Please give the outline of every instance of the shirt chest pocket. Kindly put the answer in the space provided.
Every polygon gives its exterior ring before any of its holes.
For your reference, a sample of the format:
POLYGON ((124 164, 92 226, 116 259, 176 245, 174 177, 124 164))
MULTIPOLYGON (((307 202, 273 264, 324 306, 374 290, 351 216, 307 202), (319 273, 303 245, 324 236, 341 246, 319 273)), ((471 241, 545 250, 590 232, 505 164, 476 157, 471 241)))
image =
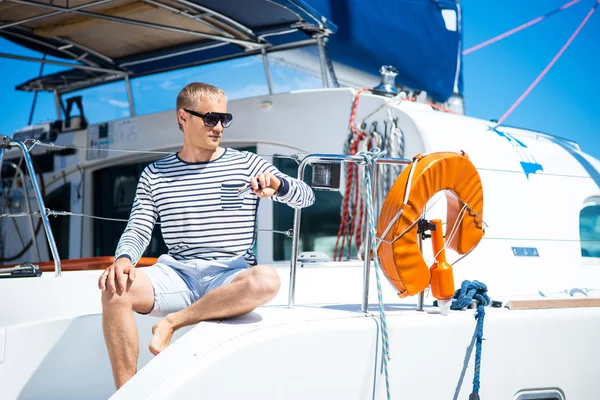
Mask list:
POLYGON ((243 185, 237 184, 230 184, 222 183, 220 193, 221 193, 220 200, 221 208, 225 210, 233 210, 240 209, 243 205, 243 198, 238 196, 239 191, 238 189, 243 185))

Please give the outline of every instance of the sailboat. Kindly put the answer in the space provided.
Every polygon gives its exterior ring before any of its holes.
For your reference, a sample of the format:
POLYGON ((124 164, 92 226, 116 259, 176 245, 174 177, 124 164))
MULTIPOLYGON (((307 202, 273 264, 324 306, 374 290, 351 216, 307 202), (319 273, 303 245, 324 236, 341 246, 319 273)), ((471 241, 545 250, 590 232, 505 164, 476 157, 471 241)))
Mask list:
MULTIPOLYGON (((461 9, 457 1, 387 1, 383 10, 354 1, 251 0, 246 2, 201 0, 104 0, 68 2, 9 0, 0 3, 0 37, 65 61, 0 53, 2 57, 66 66, 71 69, 29 80, 16 88, 54 93, 57 117, 54 121, 31 125, 0 138, 2 193, 0 293, 0 397, 8 399, 164 399, 168 398, 265 399, 385 399, 396 398, 459 399, 594 399, 598 391, 595 373, 600 367, 595 337, 600 327, 600 276, 595 218, 599 202, 600 161, 584 153, 573 140, 466 116, 462 96, 461 9), (172 110, 137 115, 132 88, 137 80, 169 71, 245 59, 261 61, 269 93, 229 101, 228 109, 236 118, 223 140, 223 146, 257 153, 287 174, 309 181, 318 195, 314 206, 297 211, 265 201, 260 203, 255 252, 260 262, 275 267, 283 286, 274 301, 246 315, 228 320, 204 322, 178 330, 169 346, 155 358, 146 348, 156 317, 136 315, 141 348, 137 374, 116 392, 101 328, 101 302, 96 280, 113 261, 113 253, 130 211, 138 176, 145 165, 177 150, 183 142, 172 110), (128 99, 128 117, 91 124, 81 91, 118 83, 128 99), (276 93, 272 70, 277 62, 320 77, 323 88, 276 93)), ((150 265, 166 250, 158 225, 139 267, 150 265)))

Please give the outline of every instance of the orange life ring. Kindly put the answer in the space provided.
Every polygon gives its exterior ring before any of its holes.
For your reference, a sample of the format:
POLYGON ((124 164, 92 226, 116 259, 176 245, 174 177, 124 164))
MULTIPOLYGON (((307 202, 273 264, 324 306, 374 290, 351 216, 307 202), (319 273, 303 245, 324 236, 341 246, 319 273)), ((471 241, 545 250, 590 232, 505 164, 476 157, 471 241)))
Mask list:
POLYGON ((398 291, 400 297, 418 294, 429 285, 432 276, 419 248, 417 233, 417 223, 427 202, 439 191, 446 190, 453 192, 456 196, 446 192, 447 206, 447 216, 446 233, 452 232, 456 224, 460 221, 452 241, 448 242, 448 247, 461 254, 465 254, 474 248, 484 235, 483 219, 483 190, 478 172, 465 153, 440 152, 424 156, 418 155, 396 180, 385 200, 379 217, 377 237, 384 239, 379 245, 377 252, 381 261, 381 266, 388 279, 398 291), (463 208, 463 204, 458 198, 462 199, 470 208, 463 208))

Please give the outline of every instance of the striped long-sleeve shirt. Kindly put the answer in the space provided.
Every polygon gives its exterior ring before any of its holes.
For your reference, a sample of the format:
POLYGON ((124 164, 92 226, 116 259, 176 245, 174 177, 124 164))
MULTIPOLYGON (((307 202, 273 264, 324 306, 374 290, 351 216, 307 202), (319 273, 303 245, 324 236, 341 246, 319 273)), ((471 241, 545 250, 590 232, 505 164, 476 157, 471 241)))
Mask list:
POLYGON ((174 153, 147 166, 141 174, 129 220, 117 247, 115 258, 128 257, 135 264, 148 246, 155 223, 160 218, 162 234, 170 256, 182 261, 193 259, 222 260, 243 254, 249 265, 255 265, 257 261, 252 249, 256 238, 256 222, 259 198, 250 192, 242 198, 238 197, 238 189, 260 173, 268 172, 282 178, 285 186, 272 199, 295 208, 310 206, 314 201, 314 194, 311 188, 304 182, 285 175, 272 165, 253 153, 243 152, 227 148, 222 156, 210 162, 189 163, 182 160, 174 153))

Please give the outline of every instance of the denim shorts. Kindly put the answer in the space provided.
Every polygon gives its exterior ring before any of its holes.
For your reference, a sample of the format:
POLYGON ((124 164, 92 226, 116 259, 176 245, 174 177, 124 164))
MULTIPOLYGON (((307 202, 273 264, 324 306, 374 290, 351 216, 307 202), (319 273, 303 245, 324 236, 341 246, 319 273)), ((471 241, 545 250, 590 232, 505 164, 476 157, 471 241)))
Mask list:
POLYGON ((154 289, 154 308, 148 315, 162 316, 178 311, 190 305, 212 290, 230 283, 243 271, 249 268, 243 256, 239 256, 231 259, 218 261, 194 260, 178 261, 168 255, 162 255, 158 259, 156 264, 150 267, 140 268, 149 278, 154 289))

